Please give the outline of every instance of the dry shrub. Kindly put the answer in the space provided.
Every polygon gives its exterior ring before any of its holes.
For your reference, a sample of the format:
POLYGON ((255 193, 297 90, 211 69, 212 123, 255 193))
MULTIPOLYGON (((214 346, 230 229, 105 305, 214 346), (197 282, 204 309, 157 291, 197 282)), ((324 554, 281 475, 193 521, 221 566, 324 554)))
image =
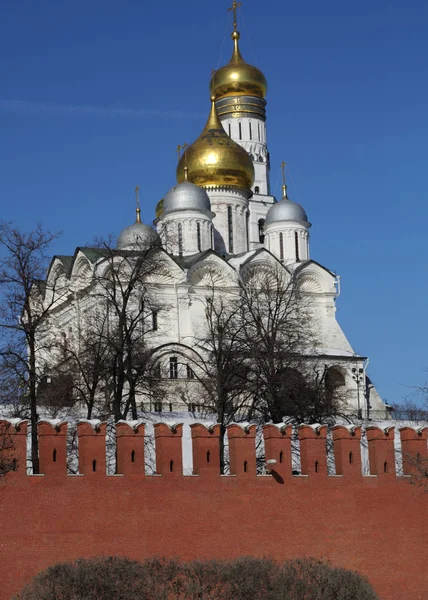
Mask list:
POLYGON ((357 573, 332 566, 325 562, 311 558, 299 559, 278 563, 268 559, 241 558, 231 561, 198 561, 184 563, 174 560, 150 559, 142 563, 121 557, 96 557, 90 559, 56 565, 37 575, 14 600, 120 600, 356 600, 378 600, 376 595, 367 580, 357 573))

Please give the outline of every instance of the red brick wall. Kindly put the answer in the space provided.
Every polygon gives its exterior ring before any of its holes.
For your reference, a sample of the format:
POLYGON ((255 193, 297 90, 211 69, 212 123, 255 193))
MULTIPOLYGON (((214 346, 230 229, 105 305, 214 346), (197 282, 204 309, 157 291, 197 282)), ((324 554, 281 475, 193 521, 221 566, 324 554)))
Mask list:
MULTIPOLYGON (((338 565, 356 570, 368 576, 382 600, 422 599, 428 596, 427 550, 428 522, 428 493, 410 484, 407 478, 397 477, 389 465, 384 473, 384 463, 391 458, 391 433, 376 428, 370 435, 371 468, 382 473, 365 477, 351 467, 359 464, 359 429, 335 428, 336 459, 343 475, 329 477, 325 470, 325 428, 299 428, 303 466, 309 475, 291 476, 290 428, 265 427, 266 459, 278 461, 269 465, 273 475, 256 476, 250 448, 254 448, 254 428, 231 428, 231 460, 235 476, 219 476, 216 456, 219 428, 209 430, 200 425, 192 426, 192 433, 200 459, 197 465, 198 475, 182 476, 176 465, 181 468, 181 426, 171 430, 165 425, 156 427, 157 469, 160 475, 146 477, 139 461, 145 428, 121 426, 118 462, 124 475, 106 476, 102 469, 93 471, 93 461, 103 465, 105 428, 81 424, 78 435, 86 438, 80 445, 86 456, 79 459, 86 475, 66 476, 64 462, 65 426, 42 423, 39 430, 44 439, 39 450, 46 475, 27 476, 23 470, 10 474, 0 486, 0 510, 2 529, 0 548, 0 599, 8 599, 39 571, 60 561, 97 555, 122 555, 140 560, 152 556, 179 557, 183 559, 228 558, 245 555, 273 557, 279 559, 307 556, 323 557, 338 565)), ((406 445, 415 453, 427 446, 426 434, 414 433, 414 443, 406 445)), ((11 426, 17 452, 25 439, 25 423, 18 432, 11 426)), ((406 428, 406 440, 413 436, 406 428)))

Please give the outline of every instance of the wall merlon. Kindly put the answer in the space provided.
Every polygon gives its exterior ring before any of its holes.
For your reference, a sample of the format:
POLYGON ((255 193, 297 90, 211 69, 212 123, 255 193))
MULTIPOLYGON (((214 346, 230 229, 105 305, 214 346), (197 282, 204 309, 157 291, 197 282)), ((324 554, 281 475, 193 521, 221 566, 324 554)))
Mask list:
POLYGON ((256 476, 256 454, 255 450, 256 426, 245 423, 233 423, 227 426, 227 433, 229 445, 230 473, 239 477, 251 478, 256 476))
POLYGON ((192 440, 193 473, 197 475, 208 475, 219 476, 220 472, 220 458, 219 447, 221 431, 221 424, 216 424, 206 425, 195 423, 190 425, 192 440))
POLYGON ((283 477, 292 475, 292 455, 291 448, 292 426, 283 423, 277 424, 266 424, 263 428, 263 432, 265 447, 265 452, 266 470, 275 476, 283 477), (270 462, 274 459, 275 463, 270 462))
POLYGON ((183 423, 154 423, 156 465, 156 474, 171 477, 176 477, 183 476, 182 442, 183 430, 183 423))
POLYGON ((300 442, 300 453, 301 471, 303 475, 308 475, 327 476, 327 456, 326 449, 327 425, 315 424, 311 425, 307 424, 303 424, 298 427, 298 438, 300 442))
POLYGON ((145 424, 141 421, 119 421, 116 425, 116 468, 117 474, 145 476, 145 424))
POLYGON ((420 474, 420 467, 428 458, 428 427, 412 428, 414 427, 403 427, 399 429, 402 449, 402 457, 403 471, 404 475, 416 475, 420 474))
POLYGON ((343 425, 334 425, 332 428, 333 441, 337 441, 343 439, 348 440, 352 440, 354 439, 361 440, 361 426, 349 425, 345 426, 343 425))
POLYGON ((1 445, 1 455, 7 463, 11 463, 15 464, 13 472, 8 473, 8 477, 21 476, 26 476, 27 433, 29 421, 16 418, 11 419, 4 419, 0 420, 0 436, 2 436, 1 445))
POLYGON ((362 477, 361 444, 361 426, 349 426, 335 425, 332 429, 332 433, 334 444, 334 450, 336 474, 346 476, 362 477))
POLYGON ((370 475, 395 475, 396 472, 394 440, 395 427, 391 426, 383 428, 376 426, 367 426, 366 433, 368 444, 370 475))
POLYGON ((80 420, 77 424, 77 429, 79 456, 79 473, 92 476, 97 476, 106 475, 106 433, 107 423, 96 420, 80 420))
POLYGON ((39 461, 40 473, 44 474, 48 476, 53 475, 66 476, 67 470, 67 450, 66 446, 68 425, 67 421, 63 421, 59 420, 43 420, 38 423, 39 449, 39 461))

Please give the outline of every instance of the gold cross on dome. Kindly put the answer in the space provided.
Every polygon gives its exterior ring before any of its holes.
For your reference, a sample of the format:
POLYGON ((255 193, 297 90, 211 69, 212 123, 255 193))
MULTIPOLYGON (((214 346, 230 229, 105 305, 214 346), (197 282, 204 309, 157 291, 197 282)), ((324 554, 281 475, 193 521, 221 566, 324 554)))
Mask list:
POLYGON ((232 6, 228 9, 228 13, 229 12, 233 11, 234 17, 234 29, 236 32, 237 28, 237 9, 242 6, 242 3, 239 3, 235 1, 237 0, 233 0, 232 6))
POLYGON ((283 198, 288 199, 287 194, 286 176, 286 172, 285 170, 287 163, 283 161, 280 166, 281 166, 282 174, 282 182, 283 180, 282 188, 283 198))
POLYGON ((134 191, 135 191, 136 201, 136 207, 138 208, 140 207, 139 194, 140 186, 137 185, 134 191))
POLYGON ((285 168, 287 164, 287 163, 283 161, 280 166, 282 171, 282 177, 283 185, 286 185, 286 181, 285 168))
POLYGON ((177 152, 178 157, 178 161, 180 161, 181 155, 181 151, 186 149, 188 146, 188 144, 186 142, 182 145, 178 145, 176 150, 177 152))

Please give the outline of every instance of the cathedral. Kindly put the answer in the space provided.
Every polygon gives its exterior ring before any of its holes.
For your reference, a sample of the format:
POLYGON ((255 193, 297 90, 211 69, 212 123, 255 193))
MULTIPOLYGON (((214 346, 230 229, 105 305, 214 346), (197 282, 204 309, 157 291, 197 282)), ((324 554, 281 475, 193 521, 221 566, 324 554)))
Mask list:
MULTIPOLYGON (((228 290, 245 280, 257 269, 280 269, 297 280, 301 291, 310 299, 315 311, 319 342, 313 353, 331 373, 336 385, 347 391, 347 413, 358 417, 387 416, 387 408, 366 374, 367 358, 355 353, 336 319, 335 301, 339 292, 339 277, 310 257, 310 219, 305 209, 288 197, 284 164, 282 198, 277 199, 271 194, 266 105, 267 83, 263 72, 245 61, 240 50, 236 13, 237 3, 233 2, 234 28, 232 35, 232 55, 230 61, 212 74, 210 86, 211 103, 206 124, 199 136, 191 145, 182 147, 176 172, 177 182, 157 205, 153 227, 142 222, 138 208, 135 222, 118 234, 114 251, 117 256, 136 253, 143 247, 153 247, 162 258, 162 270, 151 274, 151 294, 167 301, 168 309, 152 309, 145 322, 146 340, 158 358, 158 377, 169 380, 168 385, 192 385, 195 375, 194 340, 204 322, 204 304, 200 301, 214 277, 219 290, 228 290)), ((65 291, 53 303, 49 328, 70 344, 78 345, 86 307, 98 302, 93 281, 105 266, 106 259, 102 249, 78 247, 73 256, 54 256, 49 270, 46 290, 55 285, 65 291)), ((153 411, 190 410, 183 395, 172 393, 145 406, 153 411)))

